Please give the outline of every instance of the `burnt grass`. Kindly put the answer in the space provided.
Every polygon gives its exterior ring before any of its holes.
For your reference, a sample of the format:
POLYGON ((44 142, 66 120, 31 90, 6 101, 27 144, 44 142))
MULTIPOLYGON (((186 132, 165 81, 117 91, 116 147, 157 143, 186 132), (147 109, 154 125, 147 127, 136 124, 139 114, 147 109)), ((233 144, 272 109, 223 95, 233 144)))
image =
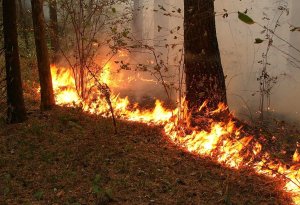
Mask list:
POLYGON ((85 114, 75 109, 57 107, 53 111, 41 113, 37 110, 29 110, 29 119, 25 123, 16 125, 7 125, 3 123, 0 126, 0 205, 21 204, 42 204, 63 205, 96 204, 100 205, 109 204, 246 204, 290 204, 290 196, 282 190, 283 184, 281 180, 268 178, 256 175, 252 170, 234 170, 226 168, 206 158, 201 158, 185 152, 170 142, 164 134, 161 128, 138 123, 118 121, 118 134, 114 134, 111 120, 85 114))

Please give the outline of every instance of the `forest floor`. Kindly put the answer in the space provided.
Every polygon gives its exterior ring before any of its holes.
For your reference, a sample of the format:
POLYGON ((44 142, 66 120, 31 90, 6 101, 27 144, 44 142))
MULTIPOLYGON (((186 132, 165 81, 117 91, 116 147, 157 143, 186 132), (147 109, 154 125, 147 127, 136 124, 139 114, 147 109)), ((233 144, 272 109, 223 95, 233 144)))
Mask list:
POLYGON ((111 120, 86 114, 77 109, 57 107, 53 111, 41 113, 38 109, 38 102, 31 101, 29 109, 29 120, 22 124, 12 125, 0 124, 0 204, 6 205, 21 204, 51 204, 63 205, 96 204, 100 205, 111 204, 213 204, 289 204, 290 198, 288 194, 282 191, 283 183, 279 180, 259 176, 250 169, 232 170, 215 163, 207 158, 201 158, 185 152, 170 142, 163 132, 161 128, 138 123, 118 121, 118 135, 114 134, 111 120))

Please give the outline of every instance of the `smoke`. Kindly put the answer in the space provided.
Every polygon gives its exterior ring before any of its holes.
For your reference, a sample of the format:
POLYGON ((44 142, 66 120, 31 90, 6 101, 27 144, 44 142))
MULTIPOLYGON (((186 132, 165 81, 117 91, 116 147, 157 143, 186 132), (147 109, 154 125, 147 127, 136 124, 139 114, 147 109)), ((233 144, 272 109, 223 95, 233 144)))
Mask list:
MULTIPOLYGON (((154 48, 154 53, 141 49, 131 53, 126 51, 126 56, 119 58, 133 65, 130 71, 123 70, 119 72, 120 64, 112 64, 113 70, 112 76, 113 80, 119 82, 119 86, 111 86, 115 92, 120 92, 122 96, 128 95, 132 99, 141 102, 157 98, 167 101, 175 102, 178 98, 179 80, 179 70, 182 70, 183 24, 183 0, 136 0, 131 5, 132 9, 138 10, 134 12, 134 19, 138 20, 130 25, 133 37, 142 44, 154 48), (156 64, 161 63, 163 80, 152 72, 156 64), (135 67, 140 64, 148 66, 148 71, 136 71, 135 67), (167 89, 169 96, 165 93, 167 89), (162 82, 166 83, 165 87, 162 82)), ((239 117, 250 118, 258 116, 259 102, 260 97, 258 79, 262 66, 259 62, 267 47, 266 42, 259 44, 254 44, 255 38, 265 39, 265 33, 261 33, 264 29, 256 24, 248 25, 240 21, 237 16, 237 11, 245 12, 257 22, 270 28, 274 27, 274 20, 278 12, 278 7, 286 1, 270 0, 262 1, 246 0, 242 1, 230 0, 217 0, 215 3, 217 30, 220 51, 226 80, 229 106, 239 117), (223 18, 224 8, 230 14, 227 18, 223 18)), ((292 120, 300 121, 300 109, 299 105, 300 99, 300 61, 300 52, 292 48, 285 42, 275 37, 274 44, 268 56, 269 62, 268 71, 270 75, 278 77, 278 81, 271 90, 270 97, 270 116, 287 116, 292 120)), ((290 10, 289 15, 283 15, 280 19, 280 25, 276 31, 277 35, 297 48, 300 48, 299 31, 291 32, 291 26, 298 26, 300 4, 299 0, 289 0, 287 5, 290 10)))
MULTIPOLYGON (((240 117, 248 119, 258 117, 259 104, 260 98, 258 78, 262 69, 262 65, 258 63, 266 51, 267 46, 265 42, 261 44, 254 44, 255 38, 265 39, 265 34, 261 32, 263 29, 257 25, 246 25, 237 18, 237 11, 247 11, 247 14, 260 24, 265 25, 272 29, 276 23, 274 19, 279 12, 278 7, 286 4, 284 1, 271 0, 260 2, 250 0, 239 2, 232 0, 218 0, 215 4, 218 40, 226 79, 229 107, 240 117), (225 8, 230 14, 228 18, 223 18, 221 14, 223 13, 225 8)), ((169 68, 168 72, 164 73, 167 76, 174 76, 167 79, 176 89, 170 89, 171 100, 175 101, 178 97, 178 73, 179 65, 183 43, 183 14, 177 11, 183 12, 183 1, 179 0, 162 0, 158 1, 148 0, 138 0, 140 7, 138 14, 140 18, 144 20, 137 25, 142 25, 142 35, 143 43, 154 47, 156 52, 161 54, 160 57, 169 68), (180 28, 179 30, 174 32, 174 28, 180 28)), ((295 62, 299 64, 300 56, 298 51, 290 48, 287 43, 278 38, 274 38, 274 44, 268 56, 269 62, 268 71, 271 76, 278 76, 278 81, 274 85, 270 93, 270 100, 269 113, 270 117, 287 117, 292 120, 300 121, 300 108, 298 105, 300 101, 300 96, 298 90, 300 90, 300 69, 295 67, 295 62), (291 59, 289 55, 293 56, 296 59, 291 59)), ((161 83, 154 83, 157 79, 148 73, 144 72, 135 73, 127 71, 126 78, 135 78, 122 93, 128 94, 138 100, 149 97, 154 98, 167 99, 165 90, 161 83)), ((299 32, 290 32, 290 25, 297 26, 298 14, 300 3, 296 0, 288 2, 287 6, 290 10, 289 15, 283 15, 279 20, 280 25, 276 32, 278 36, 300 49, 299 32)), ((130 57, 132 62, 139 63, 143 63, 155 60, 152 55, 138 54, 130 57)))
MULTIPOLYGON (((221 16, 217 17, 217 29, 224 70, 227 76, 228 94, 229 103, 232 110, 249 117, 251 112, 255 116, 259 106, 259 92, 258 94, 259 85, 257 79, 260 74, 261 66, 258 62, 262 59, 262 55, 266 52, 267 45, 264 43, 256 45, 254 42, 255 38, 259 38, 264 39, 263 29, 256 25, 249 26, 238 20, 236 15, 231 15, 225 19, 221 16)), ((285 115, 294 120, 300 121, 300 109, 299 105, 300 99, 299 91, 300 87, 300 69, 292 65, 300 59, 300 53, 289 47, 287 43, 276 37, 274 39, 274 47, 272 47, 268 57, 271 65, 267 67, 271 76, 278 76, 278 81, 271 90, 270 101, 270 113, 273 117, 285 115), (288 54, 296 58, 293 60, 288 54), (291 64, 290 60, 294 61, 291 64)), ((278 7, 283 5, 286 2, 273 0, 263 1, 245 1, 237 3, 236 1, 220 0, 216 2, 216 10, 221 11, 226 8, 229 11, 244 11, 256 21, 273 29, 275 22, 275 17, 279 14, 278 7)), ((275 33, 280 37, 300 49, 299 32, 290 32, 290 25, 296 25, 300 15, 296 13, 300 6, 300 2, 296 0, 292 1, 288 1, 289 15, 283 15, 280 19, 280 25, 275 33)))
POLYGON ((142 48, 134 49, 127 53, 128 55, 123 62, 128 62, 131 66, 131 71, 122 71, 118 74, 115 72, 114 76, 122 76, 123 80, 123 83, 121 87, 115 89, 116 92, 120 92, 122 96, 128 96, 132 99, 142 104, 152 101, 152 105, 155 99, 159 99, 164 101, 168 104, 174 104, 178 97, 177 89, 179 85, 177 77, 177 70, 180 65, 179 62, 181 56, 179 51, 182 50, 183 18, 179 19, 179 21, 174 21, 174 17, 165 15, 166 11, 174 10, 174 6, 163 0, 156 1, 150 0, 135 0, 132 7, 135 8, 132 25, 132 37, 137 40, 136 44, 140 45, 142 48), (179 25, 181 29, 177 29, 179 25), (175 46, 176 43, 180 45, 175 46))
MULTIPOLYGON (((271 76, 277 76, 278 79, 271 90, 270 97, 269 116, 274 118, 278 117, 298 121, 300 120, 300 107, 298 106, 300 101, 300 67, 300 52, 293 49, 285 42, 287 42, 300 49, 299 32, 291 32, 291 25, 297 26, 299 15, 297 12, 300 8, 300 2, 297 0, 283 1, 272 0, 262 1, 244 0, 246 1, 226 0, 217 0, 215 3, 217 30, 219 44, 222 60, 223 67, 226 77, 228 100, 230 108, 240 117, 248 119, 258 117, 259 104, 260 100, 259 83, 257 79, 260 75, 262 67, 258 62, 262 60, 262 55, 266 52, 267 46, 267 41, 260 44, 254 44, 255 39, 258 38, 265 40, 265 33, 261 33, 264 29, 256 24, 250 26, 240 21, 237 16, 237 11, 246 12, 249 16, 262 25, 273 29, 276 22, 275 20, 279 13, 278 7, 287 5, 290 12, 281 16, 279 21, 280 25, 276 30, 276 34, 280 38, 274 37, 274 42, 268 55, 269 64, 268 71, 271 76), (230 13, 229 18, 223 18, 224 8, 230 13)), ((153 39, 153 44, 157 50, 163 53, 165 58, 172 59, 172 65, 178 65, 180 55, 179 48, 170 50, 162 49, 165 44, 183 45, 182 30, 176 35, 170 31, 178 26, 183 27, 183 13, 179 14, 176 12, 179 8, 183 12, 183 1, 179 0, 167 0, 161 1, 145 0, 141 0, 143 7, 142 13, 143 23, 143 39, 153 39), (168 17, 168 12, 173 14, 168 17)), ((170 67, 170 73, 176 75, 178 69, 176 66, 170 67)), ((138 93, 143 95, 144 86, 139 86, 138 93)), ((176 82, 178 79, 174 77, 173 81, 176 82)), ((178 93, 174 92, 176 97, 178 93)))

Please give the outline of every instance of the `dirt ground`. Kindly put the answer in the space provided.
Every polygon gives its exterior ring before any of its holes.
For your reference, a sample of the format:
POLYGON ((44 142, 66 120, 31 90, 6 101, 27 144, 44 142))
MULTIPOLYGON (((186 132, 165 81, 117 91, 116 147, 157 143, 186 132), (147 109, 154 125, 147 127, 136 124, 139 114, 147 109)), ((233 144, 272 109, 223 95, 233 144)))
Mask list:
POLYGON ((6 205, 21 204, 78 205, 133 204, 197 204, 201 205, 230 204, 281 204, 285 205, 290 204, 290 196, 282 191, 283 183, 277 180, 256 175, 252 170, 234 170, 226 168, 206 158, 201 158, 185 152, 168 141, 161 128, 148 126, 143 124, 118 121, 118 135, 114 134, 111 120, 85 114, 76 109, 57 107, 54 111, 41 113, 36 109, 31 109, 28 121, 24 124, 12 125, 0 124, 0 204, 6 205))

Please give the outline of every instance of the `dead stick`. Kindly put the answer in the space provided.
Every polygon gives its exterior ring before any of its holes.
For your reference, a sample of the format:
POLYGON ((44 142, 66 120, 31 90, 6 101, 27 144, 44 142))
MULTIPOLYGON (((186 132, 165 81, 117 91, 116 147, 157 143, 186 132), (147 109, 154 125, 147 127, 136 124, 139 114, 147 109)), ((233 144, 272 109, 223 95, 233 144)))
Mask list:
POLYGON ((116 117, 115 119, 114 110, 111 102, 110 95, 110 90, 107 84, 101 84, 98 79, 94 74, 88 67, 87 69, 88 71, 96 81, 98 83, 98 87, 100 91, 104 93, 105 97, 106 100, 110 108, 110 110, 112 117, 115 133, 116 134, 118 133, 117 130, 116 117))
MULTIPOLYGON (((106 96, 106 100, 110 108, 110 111, 112 115, 112 118, 115 131, 115 134, 117 134, 117 128, 116 119, 114 114, 114 110, 112 105, 110 97, 110 93, 108 92, 109 93, 105 94, 106 96)), ((107 84, 106 86, 108 87, 107 84)))

